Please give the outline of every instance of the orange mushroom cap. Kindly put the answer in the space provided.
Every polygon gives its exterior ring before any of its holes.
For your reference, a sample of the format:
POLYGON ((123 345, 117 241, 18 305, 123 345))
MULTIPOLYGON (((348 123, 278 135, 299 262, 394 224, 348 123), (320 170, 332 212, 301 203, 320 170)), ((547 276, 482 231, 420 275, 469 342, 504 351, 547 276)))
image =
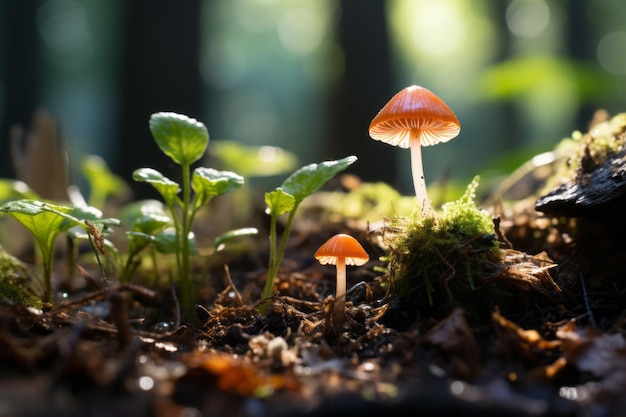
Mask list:
POLYGON ((420 86, 412 85, 402 90, 392 97, 389 101, 379 112, 371 122, 369 128, 369 134, 373 139, 404 148, 408 148, 410 144, 411 131, 418 129, 420 133, 420 144, 426 146, 448 141, 458 135, 460 131, 460 123, 449 107, 437 96, 429 90, 420 86))
POLYGON ((351 236, 346 234, 337 234, 325 242, 316 252, 314 256, 322 265, 329 264, 335 265, 338 258, 345 258, 346 265, 352 265, 359 266, 364 264, 369 260, 369 256, 357 240, 351 236))

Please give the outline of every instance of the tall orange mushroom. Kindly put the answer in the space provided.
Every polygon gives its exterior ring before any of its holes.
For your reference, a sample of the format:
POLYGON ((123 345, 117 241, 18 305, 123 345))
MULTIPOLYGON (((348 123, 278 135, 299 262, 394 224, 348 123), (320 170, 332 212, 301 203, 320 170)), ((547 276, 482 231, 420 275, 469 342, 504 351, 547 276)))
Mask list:
POLYGON ((335 301, 333 315, 333 322, 336 330, 340 330, 344 320, 345 314, 346 274, 346 265, 353 265, 360 266, 364 264, 369 260, 369 256, 356 239, 349 235, 345 234, 337 234, 332 237, 323 244, 316 252, 314 256, 322 265, 329 264, 336 265, 337 280, 335 301))
POLYGON ((420 86, 412 85, 398 92, 379 112, 371 122, 369 128, 369 134, 373 139, 404 148, 410 147, 411 153, 411 159, 412 173, 416 197, 421 206, 422 216, 430 216, 434 214, 427 192, 422 163, 421 147, 448 141, 458 135, 460 130, 460 124, 453 112, 441 99, 429 90, 420 86))

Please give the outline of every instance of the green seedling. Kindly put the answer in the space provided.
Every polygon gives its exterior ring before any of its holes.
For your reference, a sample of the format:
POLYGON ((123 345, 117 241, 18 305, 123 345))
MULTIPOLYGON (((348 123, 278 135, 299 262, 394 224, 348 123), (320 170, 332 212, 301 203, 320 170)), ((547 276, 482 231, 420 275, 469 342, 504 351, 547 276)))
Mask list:
MULTIPOLYGON (((317 191, 332 178, 340 172, 344 170, 357 160, 357 156, 349 156, 339 160, 310 164, 301 168, 288 177, 281 186, 272 191, 265 194, 265 202, 267 206, 266 213, 270 215, 270 253, 268 273, 262 294, 262 299, 268 299, 272 294, 275 279, 283 257, 288 238, 297 209, 304 199, 317 191), (283 233, 279 243, 277 237, 277 222, 278 216, 288 214, 283 233)), ((269 304, 265 302, 258 308, 263 312, 269 304)))
POLYGON ((10 179, 0 179, 0 202, 1 202, 19 199, 37 199, 38 197, 34 191, 32 191, 28 185, 22 181, 10 179))
POLYGON ((172 224, 172 220, 166 212, 166 209, 160 201, 154 200, 144 200, 132 203, 124 207, 120 215, 125 224, 129 225, 129 229, 126 233, 128 244, 128 248, 127 255, 119 275, 120 282, 129 282, 132 277, 141 263, 140 253, 146 248, 150 247, 150 255, 153 261, 155 277, 155 284, 157 280, 157 275, 156 260, 157 244, 163 231, 172 224))
MULTIPOLYGON (((120 277, 120 282, 129 282, 134 275, 141 262, 141 253, 148 250, 152 261, 154 285, 158 285, 159 277, 158 269, 157 254, 175 254, 177 250, 175 229, 171 227, 173 223, 171 218, 166 212, 166 207, 158 200, 144 200, 130 203, 121 211, 120 216, 124 223, 129 225, 129 229, 126 233, 128 244, 128 252, 121 268, 120 277)), ((254 228, 243 228, 229 231, 215 238, 211 253, 220 251, 230 242, 241 237, 257 234, 258 230, 254 228)), ((190 239, 190 253, 195 255, 201 252, 197 249, 195 238, 190 239)))
POLYGON ((40 252, 43 270, 43 279, 44 285, 43 300, 45 304, 52 304, 52 269, 55 241, 59 234, 66 231, 75 226, 79 226, 89 235, 92 246, 97 247, 96 254, 103 251, 104 231, 111 226, 121 226, 121 221, 112 218, 104 219, 100 210, 90 207, 73 208, 35 200, 22 199, 7 202, 0 206, 0 212, 8 213, 29 230, 33 236, 40 252))
POLYGON ((90 155, 83 159, 81 167, 82 174, 88 182, 90 190, 87 205, 94 207, 105 207, 106 200, 112 196, 120 196, 127 192, 129 188, 125 181, 117 175, 111 172, 107 164, 100 156, 90 155))
POLYGON ((258 229, 252 227, 250 228, 242 228, 229 231, 219 236, 214 240, 213 247, 216 252, 222 251, 226 246, 230 242, 245 236, 252 236, 258 234, 258 229))
MULTIPOLYGON (((0 204, 9 201, 24 199, 38 200, 40 198, 25 182, 18 180, 3 178, 0 181, 0 204)), ((0 224, 0 242, 4 245, 6 250, 13 253, 21 251, 27 242, 28 236, 23 236, 20 229, 16 234, 14 226, 19 227, 17 224, 13 225, 3 220, 0 224)))
POLYGON ((192 164, 198 161, 205 153, 209 139, 207 128, 200 122, 181 114, 161 112, 152 115, 149 124, 150 130, 159 149, 182 168, 182 184, 180 185, 154 169, 141 167, 132 174, 134 180, 151 184, 160 194, 170 212, 174 227, 174 243, 178 276, 180 304, 184 314, 188 316, 192 312, 194 291, 190 274, 191 236, 193 220, 198 211, 214 197, 236 190, 244 184, 244 177, 229 171, 219 171, 209 168, 201 167, 191 170, 192 164))

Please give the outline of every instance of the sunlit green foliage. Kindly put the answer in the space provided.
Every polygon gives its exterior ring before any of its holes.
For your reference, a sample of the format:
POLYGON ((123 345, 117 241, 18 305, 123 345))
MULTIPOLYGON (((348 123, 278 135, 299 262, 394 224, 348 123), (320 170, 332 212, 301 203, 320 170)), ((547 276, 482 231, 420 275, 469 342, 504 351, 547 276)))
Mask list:
POLYGON ((124 207, 119 215, 128 227, 126 233, 128 244, 127 255, 119 275, 119 281, 128 283, 141 263, 140 253, 146 248, 151 247, 152 249, 153 266, 156 271, 156 260, 154 252, 156 250, 154 246, 159 239, 160 233, 173 223, 166 212, 165 208, 161 202, 154 200, 144 200, 134 202, 124 207))
POLYGON ((99 210, 92 207, 81 207, 73 208, 36 200, 21 199, 7 202, 0 206, 0 212, 8 213, 28 229, 33 236, 41 254, 44 286, 43 301, 48 304, 52 302, 52 267, 54 251, 54 244, 59 234, 66 231, 75 226, 82 228, 91 238, 93 249, 102 251, 102 241, 104 237, 104 232, 111 226, 121 226, 119 220, 102 218, 102 214, 99 210))
POLYGON ((191 170, 191 165, 202 157, 207 147, 209 139, 206 127, 196 120, 176 113, 163 112, 151 115, 149 126, 156 143, 164 154, 180 165, 182 172, 182 184, 180 185, 152 168, 141 168, 134 171, 133 177, 136 181, 149 183, 157 190, 163 199, 170 213, 174 228, 174 234, 168 234, 168 229, 152 234, 135 231, 132 235, 142 246, 153 242, 160 251, 175 250, 181 306, 184 314, 189 317, 194 307, 195 291, 191 274, 190 257, 193 253, 192 246, 193 237, 191 230, 194 218, 200 209, 214 197, 240 188, 244 183, 243 177, 230 171, 219 171, 209 168, 201 167, 191 170), (173 246, 164 245, 170 241, 173 246), (167 239, 170 235, 174 239, 167 239))
POLYGON ((32 191, 28 185, 22 181, 10 179, 0 179, 0 202, 11 200, 20 199, 34 199, 39 198, 34 191, 32 191))
POLYGON ((297 156, 291 152, 276 146, 257 146, 245 145, 234 141, 224 140, 220 140, 212 143, 210 147, 211 154, 215 155, 225 167, 225 168, 239 173, 246 178, 258 176, 269 176, 283 174, 291 171, 296 168, 298 160, 297 156))
POLYGON ((553 56, 529 56, 521 58, 508 60, 492 66, 485 71, 481 79, 481 87, 485 98, 512 99, 538 93, 537 89, 559 84, 565 80, 574 88, 578 96, 585 98, 595 98, 605 94, 610 85, 606 76, 597 67, 567 59, 553 56))
POLYGON ((111 196, 119 196, 129 191, 129 188, 124 180, 120 177, 111 172, 104 159, 98 156, 90 155, 83 159, 82 164, 82 172, 89 185, 90 192, 87 201, 89 206, 104 208, 107 199, 111 196))

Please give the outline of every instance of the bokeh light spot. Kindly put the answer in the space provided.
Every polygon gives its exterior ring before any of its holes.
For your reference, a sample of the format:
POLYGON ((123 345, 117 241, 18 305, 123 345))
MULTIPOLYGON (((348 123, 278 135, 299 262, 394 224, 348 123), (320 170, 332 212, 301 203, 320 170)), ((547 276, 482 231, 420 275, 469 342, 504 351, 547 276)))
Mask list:
POLYGON ((72 53, 78 51, 86 53, 85 47, 89 46, 90 35, 87 20, 86 13, 82 5, 77 2, 69 0, 50 0, 42 5, 37 12, 37 28, 45 43, 54 50, 61 53, 72 53))
POLYGON ((154 386, 154 379, 148 376, 143 376, 139 378, 138 382, 139 386, 142 390, 147 391, 151 390, 154 386))
POLYGON ((225 40, 213 43, 204 55, 201 65, 201 74, 205 82, 215 88, 222 89, 227 89, 235 87, 240 84, 248 73, 249 67, 248 59, 240 46, 225 40))
POLYGON ((424 53, 428 55, 439 56, 445 56, 451 54, 460 46, 466 27, 464 17, 460 15, 459 9, 452 2, 442 1, 424 3, 421 6, 418 13, 413 16, 414 20, 411 30, 411 36, 416 46, 424 53))
POLYGON ((310 53, 318 47, 321 43, 326 30, 325 18, 315 9, 302 7, 289 9, 283 13, 278 22, 278 33, 281 44, 291 53, 299 55, 305 55, 310 53))
POLYGON ((537 37, 547 28, 550 21, 550 9, 544 0, 514 0, 508 7, 506 11, 506 20, 509 30, 518 37, 529 38, 537 37))
POLYGON ((615 74, 626 74, 626 54, 624 53, 626 50, 626 31, 615 31, 607 34, 598 43, 596 52, 599 64, 606 70, 615 74))

